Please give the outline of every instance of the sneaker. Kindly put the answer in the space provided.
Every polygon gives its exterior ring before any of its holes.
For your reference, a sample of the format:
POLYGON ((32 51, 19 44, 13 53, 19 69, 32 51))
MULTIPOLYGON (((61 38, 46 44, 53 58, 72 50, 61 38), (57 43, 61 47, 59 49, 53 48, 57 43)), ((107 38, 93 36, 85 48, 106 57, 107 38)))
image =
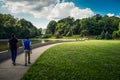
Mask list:
POLYGON ((13 63, 14 67, 16 64, 14 61, 13 63))

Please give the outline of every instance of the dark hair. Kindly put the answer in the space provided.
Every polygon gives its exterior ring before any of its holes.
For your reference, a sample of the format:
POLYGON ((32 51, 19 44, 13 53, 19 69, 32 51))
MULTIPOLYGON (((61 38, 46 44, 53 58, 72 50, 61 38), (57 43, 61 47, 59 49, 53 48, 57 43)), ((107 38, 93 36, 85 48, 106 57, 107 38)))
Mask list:
POLYGON ((27 39, 29 39, 28 35, 26 38, 27 39))
POLYGON ((13 34, 12 32, 11 37, 15 37, 14 32, 13 34))

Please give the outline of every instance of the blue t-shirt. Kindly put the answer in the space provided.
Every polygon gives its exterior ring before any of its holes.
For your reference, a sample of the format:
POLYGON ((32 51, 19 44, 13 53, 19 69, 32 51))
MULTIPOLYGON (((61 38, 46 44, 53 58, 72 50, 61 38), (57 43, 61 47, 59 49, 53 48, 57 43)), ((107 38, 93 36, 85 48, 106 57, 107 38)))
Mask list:
POLYGON ((26 39, 23 41, 24 49, 25 50, 30 50, 31 42, 30 40, 26 39))

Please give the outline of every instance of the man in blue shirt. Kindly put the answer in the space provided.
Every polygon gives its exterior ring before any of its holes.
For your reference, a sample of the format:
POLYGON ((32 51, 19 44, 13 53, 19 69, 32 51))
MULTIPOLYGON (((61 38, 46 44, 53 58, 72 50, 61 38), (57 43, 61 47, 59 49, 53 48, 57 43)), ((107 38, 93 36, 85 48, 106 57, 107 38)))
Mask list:
POLYGON ((31 48, 32 48, 31 44, 31 40, 30 42, 29 37, 26 37, 26 38, 23 42, 25 55, 25 66, 27 66, 27 55, 28 57, 28 64, 31 64, 30 59, 30 53, 32 53, 31 48))

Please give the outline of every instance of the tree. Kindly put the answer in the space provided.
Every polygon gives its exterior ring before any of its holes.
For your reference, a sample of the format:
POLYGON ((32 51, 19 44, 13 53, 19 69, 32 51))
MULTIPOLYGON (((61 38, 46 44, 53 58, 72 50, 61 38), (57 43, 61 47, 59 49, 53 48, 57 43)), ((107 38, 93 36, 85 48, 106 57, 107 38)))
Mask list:
POLYGON ((118 29, 120 32, 120 23, 119 21, 118 29))
POLYGON ((74 22, 73 27, 73 34, 78 35, 79 35, 81 31, 81 27, 80 20, 78 19, 74 22))
POLYGON ((61 36, 59 32, 59 31, 55 33, 55 36, 56 38, 60 38, 61 36))
POLYGON ((118 38, 120 38, 120 23, 119 21, 118 30, 117 31, 113 31, 112 36, 113 39, 118 38))
POLYGON ((88 36, 88 30, 82 30, 81 32, 81 36, 84 37, 84 36, 88 36))
POLYGON ((108 31, 105 33, 105 39, 110 39, 111 37, 108 31))
POLYGON ((47 27, 46 34, 52 34, 52 36, 55 32, 55 30, 57 23, 56 25, 56 21, 52 20, 53 21, 50 21, 47 27))
POLYGON ((27 36, 32 37, 30 38, 37 36, 41 34, 41 32, 30 22, 24 19, 22 19, 14 18, 12 15, 8 14, 0 14, 0 39, 3 39, 10 38, 11 34, 11 33, 15 33, 18 38, 25 38, 27 36))
POLYGON ((73 31, 71 30, 65 35, 68 36, 72 36, 73 35, 73 31))
POLYGON ((105 37, 105 31, 102 31, 101 34, 101 39, 104 39, 105 37))
POLYGON ((118 31, 114 31, 112 35, 113 40, 114 39, 119 37, 118 31))
MULTIPOLYGON (((105 39, 105 34, 106 35, 110 34, 109 35, 110 39, 111 37, 112 36, 114 31, 118 31, 117 34, 120 32, 117 30, 120 30, 120 26, 119 21, 120 23, 120 18, 114 16, 110 17, 106 15, 104 16, 99 15, 101 14, 97 14, 93 16, 88 18, 74 20, 74 18, 70 17, 71 16, 62 19, 56 22, 56 26, 55 29, 54 34, 52 32, 47 26, 47 30, 48 32, 49 33, 55 35, 56 37, 56 34, 60 36, 69 36, 74 35, 89 36, 98 36, 102 38, 103 39, 105 39)), ((107 36, 106 36, 107 39, 109 37, 107 36)))
POLYGON ((102 16, 99 14, 94 15, 92 18, 94 18, 97 22, 102 19, 102 16))

